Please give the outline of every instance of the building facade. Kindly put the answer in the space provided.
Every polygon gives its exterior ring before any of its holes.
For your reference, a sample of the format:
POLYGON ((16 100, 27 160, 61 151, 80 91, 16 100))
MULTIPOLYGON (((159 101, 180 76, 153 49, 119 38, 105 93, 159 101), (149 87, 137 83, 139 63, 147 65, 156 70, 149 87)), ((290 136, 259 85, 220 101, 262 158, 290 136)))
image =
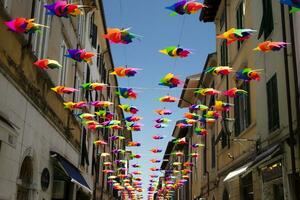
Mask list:
MULTIPOLYGON (((124 116, 121 110, 116 106, 120 104, 119 98, 115 96, 115 89, 118 84, 116 77, 108 75, 113 69, 113 62, 110 50, 109 43, 100 36, 106 32, 106 26, 102 1, 86 0, 75 2, 89 7, 83 9, 84 14, 77 17, 67 18, 46 15, 44 5, 51 2, 44 0, 31 0, 27 1, 11 0, 0 0, 0 42, 0 90, 2 94, 0 98, 0 169, 0 199, 16 199, 20 200, 49 199, 111 199, 114 194, 112 187, 106 181, 107 176, 102 173, 102 162, 117 159, 112 155, 106 159, 99 156, 104 152, 110 153, 115 148, 125 149, 126 142, 131 139, 131 133, 124 131, 114 131, 102 129, 92 133, 82 125, 78 117, 79 111, 71 111, 64 109, 63 103, 69 101, 83 101, 106 100, 114 103, 110 111, 115 113, 114 119, 122 120, 124 116), (21 35, 8 31, 3 22, 17 17, 35 18, 36 22, 49 26, 39 34, 21 35), (101 92, 92 92, 81 90, 73 95, 58 95, 50 89, 55 86, 60 85, 77 88, 87 82, 101 82, 112 86, 101 92), (67 49, 81 48, 97 54, 89 64, 73 62, 65 57, 67 49), (64 68, 44 71, 34 66, 33 62, 43 58, 56 59, 64 68), (108 140, 109 136, 118 134, 126 136, 126 141, 115 143, 108 140), (100 139, 107 140, 108 145, 104 148, 93 145, 93 141, 100 139)), ((96 111, 91 106, 84 111, 92 113, 96 111)))
POLYGON ((297 68, 295 57, 297 46, 297 37, 293 32, 291 20, 292 17, 287 7, 274 0, 253 1, 243 0, 219 0, 215 1, 203 1, 209 6, 200 14, 200 20, 204 22, 214 22, 216 27, 216 35, 220 34, 232 28, 248 28, 257 30, 257 34, 245 41, 227 45, 226 41, 217 39, 216 56, 216 66, 231 66, 235 72, 245 67, 250 67, 254 69, 263 69, 260 81, 245 82, 237 81, 232 77, 213 76, 205 73, 200 82, 201 87, 212 87, 218 90, 223 91, 236 87, 247 91, 248 95, 232 99, 221 97, 206 101, 204 99, 200 102, 213 105, 215 100, 221 100, 235 105, 222 119, 235 118, 234 124, 223 120, 209 129, 206 141, 206 150, 203 155, 202 165, 200 197, 207 199, 243 199, 247 200, 258 199, 299 199, 297 190, 300 188, 299 181, 299 119, 298 115, 299 111, 297 68), (258 44, 266 40, 277 41, 284 41, 293 44, 278 52, 263 53, 252 51, 258 44))

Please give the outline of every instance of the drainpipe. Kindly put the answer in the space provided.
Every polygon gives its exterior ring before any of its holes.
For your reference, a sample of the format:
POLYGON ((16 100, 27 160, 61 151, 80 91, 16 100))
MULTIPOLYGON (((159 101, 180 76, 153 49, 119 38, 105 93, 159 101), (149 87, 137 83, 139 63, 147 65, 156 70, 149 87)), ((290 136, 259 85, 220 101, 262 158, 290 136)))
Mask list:
MULTIPOLYGON (((287 96, 288 121, 289 133, 289 137, 288 141, 287 141, 290 147, 291 155, 292 175, 291 177, 290 175, 291 181, 292 199, 299 200, 299 194, 296 190, 296 168, 295 155, 295 151, 294 147, 296 143, 293 128, 293 123, 292 125, 293 120, 292 115, 291 96, 290 91, 290 85, 289 68, 288 61, 287 48, 284 48, 284 53, 285 73, 286 86, 287 96)), ((282 27, 283 41, 287 40, 286 32, 285 13, 284 6, 285 5, 281 4, 281 13, 282 27)))
POLYGON ((300 128, 300 103, 299 88, 298 84, 299 78, 298 80, 297 65, 296 55, 295 38, 293 14, 289 14, 289 18, 290 26, 291 31, 290 32, 292 53, 293 67, 294 80, 295 92, 296 111, 297 125, 296 133, 298 133, 298 139, 300 142, 300 136, 299 132, 300 128))

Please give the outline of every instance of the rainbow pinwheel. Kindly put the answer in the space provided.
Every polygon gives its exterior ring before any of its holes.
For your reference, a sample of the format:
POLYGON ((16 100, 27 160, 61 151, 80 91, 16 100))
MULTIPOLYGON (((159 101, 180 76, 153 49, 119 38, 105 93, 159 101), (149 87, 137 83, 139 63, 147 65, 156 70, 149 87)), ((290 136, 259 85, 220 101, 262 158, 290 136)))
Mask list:
POLYGON ((78 90, 77 89, 63 86, 57 86, 53 88, 50 89, 52 90, 58 94, 69 94, 73 93, 77 91, 80 91, 78 90))
POLYGON ((141 131, 141 129, 142 125, 137 123, 127 123, 126 126, 127 126, 127 130, 136 131, 141 131))
POLYGON ((175 76, 173 75, 175 74, 169 73, 166 75, 165 76, 165 77, 161 79, 159 85, 166 86, 170 88, 172 88, 176 87, 183 82, 175 76))
POLYGON ((79 115, 78 115, 80 119, 85 120, 93 120, 95 117, 95 115, 88 113, 83 113, 79 115))
POLYGON ((67 57, 72 59, 77 62, 84 62, 88 63, 92 61, 92 57, 96 55, 95 53, 91 52, 87 52, 83 49, 68 49, 68 54, 64 55, 67 57))
POLYGON ((186 162, 182 164, 184 165, 182 166, 187 167, 191 167, 195 165, 191 162, 186 162))
POLYGON ((93 101, 89 103, 89 105, 99 108, 108 108, 109 106, 113 105, 113 103, 108 101, 93 101))
POLYGON ((62 68, 61 64, 55 60, 47 59, 40 59, 42 60, 37 60, 37 61, 33 63, 35 65, 41 69, 45 70, 46 69, 57 69, 62 68))
POLYGON ((141 146, 141 143, 132 141, 127 143, 129 144, 126 146, 132 147, 136 147, 141 146))
POLYGON ((166 124, 170 122, 171 120, 167 118, 158 118, 160 119, 156 119, 155 122, 161 124, 159 123, 163 123, 166 124))
POLYGON ((211 124, 215 123, 216 120, 214 118, 202 117, 199 121, 202 125, 211 124))
POLYGON ((122 67, 118 67, 113 69, 115 70, 109 74, 114 75, 115 75, 119 77, 131 77, 135 76, 138 70, 142 70, 138 68, 132 68, 122 67))
POLYGON ((166 95, 168 96, 164 96, 160 98, 159 99, 160 102, 165 102, 170 103, 178 101, 177 100, 177 98, 172 96, 166 95))
POLYGON ((164 139, 164 137, 159 135, 155 135, 151 137, 153 138, 151 139, 158 140, 164 139))
POLYGON ((230 108, 234 106, 233 104, 228 103, 221 101, 215 101, 214 109, 217 111, 221 111, 221 112, 225 111, 223 112, 228 112, 230 108))
POLYGON ((136 158, 137 159, 141 158, 141 155, 139 154, 131 154, 130 157, 132 158, 136 158))
POLYGON ((204 128, 198 127, 194 129, 196 130, 195 131, 196 135, 198 135, 203 136, 208 134, 208 131, 204 128))
POLYGON ((131 113, 132 114, 136 114, 139 110, 135 107, 127 104, 123 104, 118 106, 125 112, 131 113))
POLYGON ((124 29, 112 28, 108 28, 107 30, 107 34, 103 35, 104 38, 107 39, 113 43, 120 44, 127 44, 131 43, 134 38, 135 38, 139 39, 141 36, 134 34, 130 32, 129 33, 130 28, 124 29))
POLYGON ((165 128, 169 126, 166 124, 160 123, 162 124, 155 124, 155 126, 154 127, 158 129, 165 128))
POLYGON ((153 167, 149 169, 152 171, 159 171, 161 169, 153 167))
POLYGON ((57 0, 57 1, 51 4, 45 5, 43 6, 48 10, 47 14, 50 15, 55 15, 55 16, 68 18, 70 16, 75 16, 82 15, 82 11, 80 9, 87 7, 91 7, 89 6, 73 4, 69 4, 66 0, 57 0))
POLYGON ((204 96, 209 95, 216 95, 220 94, 220 91, 216 90, 212 88, 201 88, 199 89, 194 92, 195 94, 199 94, 204 96))
POLYGON ((191 124, 186 123, 182 122, 179 122, 181 123, 177 123, 176 126, 176 127, 181 128, 185 128, 190 127, 193 125, 191 124))
POLYGON ((95 83, 85 83, 81 85, 82 88, 86 90, 102 91, 102 90, 108 85, 103 83, 99 83, 93 82, 95 83))
POLYGON ((72 110, 75 109, 82 109, 82 108, 87 106, 86 102, 81 101, 79 102, 65 102, 64 104, 64 108, 72 110))
POLYGON ((158 51, 161 53, 175 58, 177 57, 184 58, 189 56, 190 53, 191 55, 191 51, 187 49, 182 48, 174 46, 168 46, 170 47, 166 47, 166 48, 158 51))
POLYGON ((201 111, 208 110, 209 108, 210 107, 200 104, 194 104, 190 106, 189 109, 191 111, 196 111, 200 110, 201 111))
POLYGON ((204 116, 205 118, 214 119, 216 120, 220 118, 221 116, 221 114, 219 112, 215 111, 207 111, 205 115, 204 116))
POLYGON ((172 111, 171 110, 163 109, 158 109, 154 111, 159 115, 171 115, 172 113, 172 111))
POLYGON ((187 143, 185 136, 184 138, 180 138, 173 141, 173 143, 178 145, 179 143, 179 145, 188 144, 188 141, 187 143))
POLYGON ((153 153, 161 153, 162 151, 162 149, 154 148, 153 147, 150 151, 153 153))
POLYGON ((190 112, 184 114, 184 116, 185 118, 190 119, 198 120, 200 117, 198 114, 194 113, 188 113, 190 112))
POLYGON ((254 48, 253 50, 264 52, 277 51, 281 50, 283 48, 288 47, 286 46, 290 43, 282 42, 276 42, 266 41, 264 42, 259 44, 258 47, 254 48))
POLYGON ((165 8, 172 11, 173 11, 172 16, 175 15, 194 14, 196 13, 203 8, 207 7, 207 6, 201 3, 194 1, 182 0, 168 7, 165 8))
POLYGON ((208 69, 204 72, 206 73, 210 73, 214 75, 226 75, 230 74, 233 70, 231 67, 225 66, 219 66, 215 67, 208 67, 208 69))
POLYGON ((134 168, 140 168, 141 166, 137 164, 130 165, 134 168))
POLYGON ((4 23, 8 28, 9 30, 14 32, 17 33, 29 33, 29 34, 33 33, 40 32, 42 27, 47 27, 47 28, 49 27, 41 24, 34 23, 34 20, 36 19, 17 18, 16 18, 10 21, 5 21, 4 23))
POLYGON ((95 143, 93 144, 98 145, 106 145, 108 143, 102 140, 97 140, 93 142, 95 143))
POLYGON ((141 120, 142 118, 143 117, 133 115, 133 116, 126 117, 125 120, 128 122, 136 122, 141 120))
POLYGON ((97 112, 95 112, 96 115, 103 119, 108 120, 112 120, 114 115, 114 114, 108 111, 104 110, 100 110, 97 112))
POLYGON ((250 68, 245 68, 243 69, 242 69, 236 72, 236 79, 239 80, 248 81, 255 80, 259 81, 261 77, 260 76, 260 71, 263 71, 259 69, 257 70, 253 70, 250 68))
POLYGON ((158 159, 150 159, 150 162, 155 163, 159 163, 162 162, 158 159))
POLYGON ((117 95, 126 99, 136 99, 137 97, 137 93, 131 88, 118 88, 118 91, 116 93, 117 95))
POLYGON ((237 29, 233 28, 229 30, 223 33, 224 34, 217 35, 217 38, 221 39, 225 39, 227 40, 227 44, 229 45, 236 41, 243 41, 249 39, 256 30, 248 29, 237 29))
POLYGON ((172 152, 171 155, 174 155, 180 157, 184 156, 184 153, 182 152, 177 151, 179 152, 172 152))
POLYGON ((110 136, 109 139, 111 139, 113 141, 119 140, 123 140, 126 138, 122 136, 110 136))
POLYGON ((205 145, 203 144, 194 144, 190 146, 194 149, 196 149, 200 147, 205 147, 205 145))
POLYGON ((237 97, 241 95, 245 95, 249 93, 248 92, 244 90, 235 88, 231 88, 233 89, 230 89, 226 91, 223 92, 224 95, 230 97, 237 97))
POLYGON ((295 13, 300 11, 300 8, 294 7, 293 6, 290 10, 290 13, 295 13))

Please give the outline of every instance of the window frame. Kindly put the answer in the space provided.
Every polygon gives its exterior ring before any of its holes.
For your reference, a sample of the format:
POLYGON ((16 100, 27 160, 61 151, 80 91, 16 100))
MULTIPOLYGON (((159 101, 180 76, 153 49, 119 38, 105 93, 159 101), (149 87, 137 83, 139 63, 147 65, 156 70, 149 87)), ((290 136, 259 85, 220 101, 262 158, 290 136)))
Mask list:
POLYGON ((280 120, 279 109, 278 86, 277 75, 276 73, 268 80, 266 88, 267 90, 267 97, 268 121, 268 129, 270 133, 271 133, 280 128, 280 120), (271 121, 275 120, 274 121, 274 122, 271 121), (269 90, 271 89, 272 91, 269 90), (269 93, 272 92, 271 94, 269 93), (271 112, 269 111, 272 110, 271 112))

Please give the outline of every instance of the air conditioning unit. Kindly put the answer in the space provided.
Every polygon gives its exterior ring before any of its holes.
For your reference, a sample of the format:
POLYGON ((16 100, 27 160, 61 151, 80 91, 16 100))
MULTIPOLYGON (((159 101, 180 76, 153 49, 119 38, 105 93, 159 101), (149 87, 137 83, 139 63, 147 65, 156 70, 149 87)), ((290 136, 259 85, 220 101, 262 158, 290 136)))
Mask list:
POLYGON ((64 181, 58 180, 54 180, 53 182, 52 195, 52 199, 64 199, 65 193, 66 182, 64 181))

